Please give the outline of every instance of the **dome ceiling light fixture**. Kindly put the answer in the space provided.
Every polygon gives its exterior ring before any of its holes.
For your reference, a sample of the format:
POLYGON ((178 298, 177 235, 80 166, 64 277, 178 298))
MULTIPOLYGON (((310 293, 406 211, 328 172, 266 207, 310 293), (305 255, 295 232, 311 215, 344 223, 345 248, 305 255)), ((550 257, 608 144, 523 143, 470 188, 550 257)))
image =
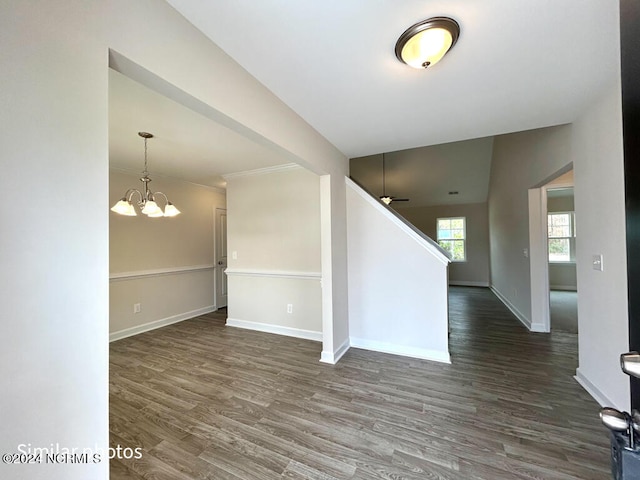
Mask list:
POLYGON ((446 53, 455 45, 459 37, 460 31, 459 23, 448 17, 433 17, 417 23, 407 29, 399 38, 395 47, 396 57, 402 62, 416 69, 425 69, 434 65, 443 58, 446 53))

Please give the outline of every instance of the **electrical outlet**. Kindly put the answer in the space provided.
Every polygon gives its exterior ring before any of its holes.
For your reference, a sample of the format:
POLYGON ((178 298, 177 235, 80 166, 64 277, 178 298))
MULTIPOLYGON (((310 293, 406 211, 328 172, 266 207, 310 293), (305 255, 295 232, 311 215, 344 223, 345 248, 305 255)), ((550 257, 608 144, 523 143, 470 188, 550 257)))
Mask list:
POLYGON ((237 260, 238 256, 237 251, 232 251, 232 258, 233 260, 237 260))
POLYGON ((140 313, 141 311, 141 304, 139 303, 137 303, 133 305, 133 312, 136 313, 140 313))
POLYGON ((292 314, 293 309, 293 305, 291 304, 287 304, 287 312, 288 314, 292 314))

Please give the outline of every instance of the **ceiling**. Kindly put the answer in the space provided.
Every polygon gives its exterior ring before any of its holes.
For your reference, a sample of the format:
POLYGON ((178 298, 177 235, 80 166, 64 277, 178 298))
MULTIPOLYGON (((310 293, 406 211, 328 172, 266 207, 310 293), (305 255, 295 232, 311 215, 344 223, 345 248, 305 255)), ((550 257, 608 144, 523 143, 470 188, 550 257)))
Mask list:
POLYGON ((115 71, 109 69, 109 133, 110 167, 140 173, 144 166, 144 141, 136 132, 145 131, 153 134, 154 138, 148 140, 148 168, 151 176, 158 175, 168 176, 207 186, 225 187, 224 174, 252 170, 283 164, 288 162, 274 152, 251 141, 241 135, 115 71))
POLYGON ((618 69, 618 2, 614 0, 407 0, 324 0, 320 2, 272 0, 168 0, 169 3, 350 158, 573 122, 603 85, 610 69, 618 69), (399 62, 394 55, 395 41, 406 28, 419 21, 439 14, 454 17, 462 27, 458 43, 442 61, 429 70, 415 70, 399 62))
MULTIPOLYGON (((605 84, 608 69, 617 69, 617 2, 613 0, 484 0, 480 2, 468 0, 324 0, 320 2, 287 2, 283 0, 168 0, 176 9, 350 158, 369 156, 371 184, 381 186, 381 152, 388 152, 388 193, 412 197, 411 205, 442 203, 472 203, 486 197, 491 160, 486 155, 493 135, 572 122, 605 84), (394 58, 394 45, 399 35, 414 22, 436 15, 452 15, 462 27, 459 42, 440 63, 427 71, 411 69, 394 58), (435 165, 420 159, 421 146, 446 144, 434 158, 435 165), (434 178, 435 172, 450 175, 445 182, 434 178), (476 139, 477 144, 463 142, 458 148, 452 142, 476 139), (461 193, 454 199, 447 194, 451 189, 461 193), (477 145, 475 156, 468 145, 477 145)), ((223 174, 281 165, 289 160, 113 70, 110 74, 110 166, 139 173, 143 166, 143 144, 136 132, 145 130, 156 135, 149 142, 149 172, 212 186, 224 187, 223 174)))

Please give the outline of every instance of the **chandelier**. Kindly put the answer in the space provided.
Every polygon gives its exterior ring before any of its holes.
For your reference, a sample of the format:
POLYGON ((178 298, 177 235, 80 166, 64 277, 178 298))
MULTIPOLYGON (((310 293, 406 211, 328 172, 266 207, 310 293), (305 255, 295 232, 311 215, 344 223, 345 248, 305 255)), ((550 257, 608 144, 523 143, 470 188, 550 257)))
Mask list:
POLYGON ((125 194, 110 210, 114 212, 126 216, 138 216, 132 202, 132 198, 136 193, 138 197, 137 204, 141 210, 141 213, 153 218, 158 217, 172 217, 181 213, 168 199, 164 193, 160 192, 152 192, 149 187, 150 180, 147 168, 147 140, 154 137, 151 133, 143 132, 138 132, 138 135, 144 139, 144 170, 140 179, 143 184, 142 192, 136 189, 128 189, 125 194), (159 194, 164 197, 165 203, 164 211, 160 208, 156 202, 156 198, 159 194))

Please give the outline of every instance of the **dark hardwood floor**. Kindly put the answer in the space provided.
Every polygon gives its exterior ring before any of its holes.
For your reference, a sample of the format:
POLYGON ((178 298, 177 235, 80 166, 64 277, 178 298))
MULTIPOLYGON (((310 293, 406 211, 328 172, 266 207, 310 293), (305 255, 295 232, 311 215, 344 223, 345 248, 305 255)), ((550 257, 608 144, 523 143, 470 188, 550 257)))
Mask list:
POLYGON ((351 349, 335 367, 319 363, 320 343, 225 327, 223 314, 210 314, 110 344, 110 422, 112 446, 142 447, 142 459, 111 460, 111 479, 210 479, 231 480, 270 479, 484 479, 609 479, 608 433, 598 420, 598 404, 573 380, 577 361, 577 335, 564 333, 530 334, 487 289, 456 287, 450 291, 450 335, 451 365, 351 349))

